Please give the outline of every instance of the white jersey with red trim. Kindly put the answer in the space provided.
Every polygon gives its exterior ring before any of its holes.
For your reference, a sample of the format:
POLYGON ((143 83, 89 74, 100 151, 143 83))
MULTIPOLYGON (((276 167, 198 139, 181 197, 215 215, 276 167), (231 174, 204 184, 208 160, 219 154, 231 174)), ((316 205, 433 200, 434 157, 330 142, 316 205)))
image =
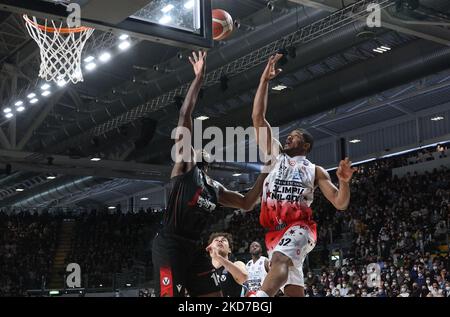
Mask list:
POLYGON ((315 168, 317 167, 303 156, 299 156, 291 157, 284 153, 282 153, 277 156, 276 164, 265 180, 261 202, 260 224, 271 231, 279 231, 294 224, 298 224, 309 228, 315 238, 316 234, 316 225, 312 218, 312 210, 309 208, 313 201, 315 184, 315 168))
POLYGON ((272 200, 305 203, 308 207, 312 204, 314 196, 315 164, 311 163, 305 156, 301 156, 289 157, 287 154, 283 153, 278 155, 276 164, 270 173, 266 178, 264 186, 263 200, 268 201, 272 200))
POLYGON ((252 258, 246 265, 246 267, 248 274, 248 280, 243 284, 247 287, 248 291, 258 291, 261 287, 264 280, 267 274, 265 267, 265 262, 268 258, 261 256, 255 263, 252 258))

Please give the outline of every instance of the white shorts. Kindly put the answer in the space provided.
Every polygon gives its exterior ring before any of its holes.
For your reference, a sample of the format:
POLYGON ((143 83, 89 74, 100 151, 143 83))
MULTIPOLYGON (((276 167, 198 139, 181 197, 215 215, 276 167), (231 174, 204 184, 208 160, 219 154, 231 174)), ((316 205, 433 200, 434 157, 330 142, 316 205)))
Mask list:
POLYGON ((284 291, 284 287, 287 285, 293 285, 304 286, 303 263, 308 253, 314 248, 316 243, 312 234, 308 228, 296 225, 289 228, 280 239, 277 245, 269 254, 269 259, 271 260, 273 252, 279 252, 290 258, 294 265, 289 267, 288 279, 281 289, 284 291))

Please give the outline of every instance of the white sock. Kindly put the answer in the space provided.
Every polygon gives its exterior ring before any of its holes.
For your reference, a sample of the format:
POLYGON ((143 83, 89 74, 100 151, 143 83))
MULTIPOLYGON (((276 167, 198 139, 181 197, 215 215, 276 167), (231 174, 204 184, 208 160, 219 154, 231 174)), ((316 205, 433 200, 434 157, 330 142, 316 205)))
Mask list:
POLYGON ((256 297, 269 297, 269 295, 265 292, 261 290, 258 290, 256 294, 256 297))

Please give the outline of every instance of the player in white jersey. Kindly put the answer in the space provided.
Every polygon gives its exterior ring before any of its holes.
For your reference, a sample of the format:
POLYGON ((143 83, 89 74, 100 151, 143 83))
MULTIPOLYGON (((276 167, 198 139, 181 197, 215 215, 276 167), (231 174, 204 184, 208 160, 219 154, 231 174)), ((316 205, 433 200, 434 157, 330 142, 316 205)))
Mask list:
POLYGON ((256 241, 254 241, 250 244, 249 251, 253 258, 246 264, 246 268, 248 273, 248 280, 244 283, 245 293, 255 293, 260 289, 269 269, 269 262, 268 258, 262 255, 262 247, 260 243, 256 241))
POLYGON ((281 288, 286 296, 304 296, 304 285, 302 268, 305 257, 315 246, 317 234, 316 224, 313 219, 310 206, 313 200, 314 189, 319 187, 325 197, 339 210, 346 210, 350 200, 350 192, 349 183, 353 174, 356 169, 351 167, 351 163, 347 158, 341 161, 336 173, 339 180, 339 189, 332 183, 329 175, 323 168, 312 163, 306 159, 306 155, 311 151, 313 144, 313 137, 304 129, 294 129, 287 138, 284 147, 272 137, 271 127, 265 117, 267 108, 269 81, 277 76, 282 70, 275 68, 277 62, 283 55, 271 56, 261 78, 254 102, 252 117, 259 147, 270 159, 273 167, 264 182, 261 203, 260 223, 268 231, 266 235, 266 244, 271 265, 269 271, 257 296, 274 296, 281 288))

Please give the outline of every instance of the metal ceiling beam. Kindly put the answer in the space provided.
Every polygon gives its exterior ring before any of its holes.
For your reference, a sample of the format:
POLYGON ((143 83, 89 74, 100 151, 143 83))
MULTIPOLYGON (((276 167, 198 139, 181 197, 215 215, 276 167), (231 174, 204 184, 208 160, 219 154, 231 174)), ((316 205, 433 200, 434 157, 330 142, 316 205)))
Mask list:
MULTIPOLYGON (((450 82, 444 82, 420 89, 416 90, 413 92, 392 98, 392 97, 388 98, 385 100, 375 104, 371 104, 357 110, 351 113, 344 113, 340 115, 334 116, 333 118, 320 122, 314 124, 309 127, 315 128, 325 126, 328 124, 345 119, 346 119, 369 112, 386 106, 391 106, 392 103, 400 102, 424 94, 446 87, 450 87, 450 82)), ((308 128, 308 126, 305 127, 308 128)))
MULTIPOLYGON (((344 1, 340 0, 288 0, 290 1, 299 4, 318 9, 325 10, 331 12, 335 11, 336 9, 341 8, 341 9, 345 6, 343 5, 344 1)), ((355 2, 357 1, 353 1, 351 2, 355 2)))
POLYGON ((402 33, 415 36, 421 38, 438 43, 445 45, 450 46, 450 34, 449 30, 438 26, 418 24, 406 23, 399 19, 394 17, 387 12, 383 11, 381 16, 382 26, 396 31, 402 33))
POLYGON ((82 108, 84 104, 79 95, 77 91, 71 87, 67 90, 68 94, 74 103, 76 107, 78 110, 82 110, 82 108))
MULTIPOLYGON (((18 181, 18 182, 8 185, 7 181, 3 184, 0 190, 0 200, 3 200, 12 195, 14 195, 18 193, 14 190, 19 186, 23 187, 27 190, 33 187, 34 186, 41 185, 50 181, 46 177, 42 175, 36 176, 32 176, 32 174, 28 173, 29 178, 22 181, 18 181)), ((17 178, 17 173, 16 176, 17 178)))
POLYGON ((0 34, 0 40, 1 50, 2 54, 6 54, 8 53, 10 49, 7 44, 8 44, 7 41, 4 36, 0 34))
POLYGON ((9 14, 9 16, 1 22, 0 23, 0 27, 1 33, 10 36, 20 37, 22 39, 28 38, 27 37, 24 24, 21 24, 22 21, 20 15, 13 14, 9 14), (18 19, 21 19, 20 23, 18 19))
POLYGON ((24 79, 31 83, 32 82, 37 79, 34 78, 33 80, 31 77, 24 73, 22 69, 18 69, 17 72, 18 70, 18 76, 19 76, 24 79))
MULTIPOLYGON (((351 26, 339 30, 323 39, 304 46, 297 50, 297 57, 283 67, 284 73, 289 74, 293 73, 300 74, 299 67, 305 67, 305 65, 313 65, 324 58, 347 51, 349 47, 357 43, 365 46, 365 41, 358 41, 355 35, 364 27, 364 23, 358 22, 351 26)), ((252 82, 254 77, 256 81, 260 74, 260 69, 256 68, 245 73, 242 77, 231 80, 229 84, 229 88, 227 92, 221 92, 219 86, 205 91, 204 97, 199 106, 199 111, 208 113, 208 109, 215 108, 226 100, 238 94, 241 88, 247 94, 247 89, 251 89, 254 87, 246 86, 247 82, 252 82)), ((243 103, 241 102, 239 107, 233 108, 231 106, 227 107, 228 113, 226 116, 230 119, 221 120, 223 116, 212 113, 211 117, 215 119, 210 121, 213 125, 224 126, 228 126, 230 122, 235 122, 236 125, 247 125, 248 121, 242 120, 242 118, 249 118, 248 114, 244 114, 246 110, 242 111, 243 103), (236 111, 243 115, 231 115, 236 111)), ((157 142, 152 144, 148 147, 149 153, 152 146, 163 146, 167 148, 171 145, 161 138, 157 142)), ((298 83, 305 81, 304 75, 297 77, 298 83)), ((250 100, 244 100, 250 103, 253 98, 251 95, 250 100)), ((326 90, 333 85, 328 84, 326 90)), ((164 120, 170 119, 170 117, 165 117, 164 120)), ((284 121, 277 124, 282 124, 286 122, 284 121)), ((172 118, 175 118, 175 114, 173 114, 172 118)), ((167 136, 162 136, 167 140, 167 136)), ((280 81, 284 81, 284 77, 280 81)), ((156 157, 148 157, 152 158, 156 159, 156 157)), ((171 131, 168 131, 169 136, 171 131)), ((392 31, 386 31, 392 33, 392 31)))
POLYGON ((3 36, 7 36, 16 38, 20 39, 24 39, 25 37, 25 35, 23 34, 14 34, 10 32, 0 31, 0 35, 3 36))
MULTIPOLYGON (((342 104, 381 92, 386 90, 449 68, 450 48, 436 43, 418 39, 404 46, 394 50, 390 54, 382 55, 363 64, 355 64, 329 76, 317 79, 294 89, 278 95, 274 95, 271 102, 277 104, 276 108, 269 108, 267 116, 272 120, 273 124, 283 124, 297 115, 304 117, 314 113, 330 110, 331 106, 342 104), (280 110, 289 105, 289 114, 280 110)), ((248 109, 234 112, 235 117, 247 115, 248 109)), ((416 93, 423 93, 419 88, 416 93)))
POLYGON ((254 0, 247 0, 245 1, 245 5, 247 5, 253 7, 253 8, 258 10, 259 9, 264 6, 264 3, 260 2, 262 1, 254 0))
POLYGON ((327 128, 323 127, 315 127, 315 129, 319 131, 334 137, 338 138, 340 136, 334 132, 333 132, 327 128))
POLYGON ((4 133, 2 128, 0 126, 0 143, 2 147, 2 148, 6 149, 10 149, 11 147, 10 143, 9 143, 8 139, 4 133))
MULTIPOLYGON (((11 148, 15 148, 16 146, 16 132, 17 134, 16 127, 16 117, 13 117, 9 122, 9 139, 11 148)), ((12 96, 16 93, 17 89, 17 88, 18 77, 17 72, 14 72, 11 79, 10 84, 10 96, 12 96)))
MULTIPOLYGON (((96 197, 101 195, 105 192, 109 192, 124 187, 132 185, 136 182, 134 181, 117 180, 113 180, 101 184, 90 187, 89 191, 85 191, 73 194, 60 199, 57 206, 65 206, 77 203, 81 201, 85 202, 90 200, 97 201, 97 203, 103 204, 107 201, 101 200, 97 200, 96 197)), ((156 185, 151 182, 144 182, 150 188, 156 185)), ((128 197, 131 195, 127 195, 124 197, 128 197)), ((153 189, 148 192, 154 191, 153 189)))
POLYGON ((8 163, 12 165, 16 170, 37 172, 38 173, 54 173, 63 175, 80 176, 90 176, 104 178, 118 178, 127 179, 144 180, 148 180, 169 181, 169 175, 160 176, 140 174, 133 174, 128 172, 118 171, 111 171, 110 169, 101 167, 97 168, 73 167, 66 167, 49 166, 43 163, 34 163, 18 162, 6 159, 0 158, 0 162, 4 163, 8 163))
POLYGON ((170 175, 171 167, 169 166, 145 164, 133 162, 129 162, 105 160, 98 162, 94 162, 87 158, 75 158, 67 156, 7 150, 0 150, 0 162, 13 164, 16 170, 20 169, 37 172, 53 172, 59 174, 95 176, 109 178, 121 178, 151 180, 162 180, 167 181, 170 175), (54 158, 49 166, 47 157, 54 158))
POLYGON ((39 187, 40 191, 36 191, 34 188, 26 190, 21 193, 0 201, 0 206, 5 207, 29 207, 48 206, 66 195, 69 195, 73 193, 88 190, 92 186, 106 182, 109 179, 103 178, 97 178, 90 176, 86 177, 82 177, 74 178, 68 177, 53 181, 39 187))
MULTIPOLYGON (((380 102, 386 101, 387 99, 391 98, 391 99, 404 94, 409 91, 413 88, 417 85, 414 83, 411 84, 392 95, 388 97, 379 94, 374 97, 380 102)), ((416 118, 416 114, 400 105, 394 104, 386 104, 389 106, 411 117, 412 117, 416 118)), ((422 81, 424 79, 422 79, 418 81, 422 81)))
MULTIPOLYGON (((405 34, 411 35, 441 44, 450 46, 450 32, 443 28, 437 26, 408 23, 394 17, 384 10, 382 10, 381 21, 382 27, 388 28, 405 34)), ((332 12, 339 10, 358 1, 352 1, 332 0, 289 0, 292 2, 332 12)))
POLYGON ((119 159, 120 161, 121 159, 121 161, 126 159, 131 152, 135 149, 135 147, 134 142, 132 145, 131 143, 129 147, 128 145, 128 147, 124 152, 120 154, 119 159))
POLYGON ((402 106, 394 104, 389 104, 389 106, 397 110, 398 110, 403 113, 410 116, 415 116, 414 112, 411 111, 406 109, 402 106))
POLYGON ((1 101, 6 100, 6 92, 7 82, 6 78, 2 78, 1 80, 0 91, 0 99, 1 101))
POLYGON ((18 147, 17 145, 17 150, 21 150, 25 147, 32 136, 34 131, 39 128, 39 127, 46 118, 49 112, 53 109, 55 104, 64 96, 65 91, 64 90, 58 92, 53 99, 49 101, 45 107, 39 113, 39 114, 36 119, 34 119, 32 124, 27 130, 19 142, 18 147))

